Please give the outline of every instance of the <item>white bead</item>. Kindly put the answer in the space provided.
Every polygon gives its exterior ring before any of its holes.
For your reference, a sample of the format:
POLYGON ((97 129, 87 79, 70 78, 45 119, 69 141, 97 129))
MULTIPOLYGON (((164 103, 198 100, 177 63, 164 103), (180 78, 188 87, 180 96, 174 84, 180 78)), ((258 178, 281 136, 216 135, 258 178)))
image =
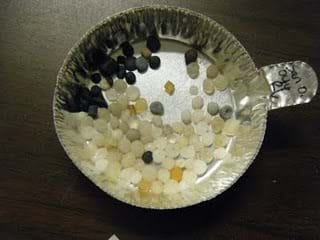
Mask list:
POLYGON ((215 90, 215 86, 212 80, 210 79, 205 79, 203 82, 203 90, 207 95, 211 95, 213 94, 215 90))
POLYGON ((106 175, 108 180, 112 181, 116 181, 119 175, 121 170, 121 166, 119 162, 113 161, 114 162, 109 162, 109 164, 106 170, 106 175))
POLYGON ((165 182, 169 181, 170 177, 170 173, 167 169, 163 168, 161 168, 158 172, 157 176, 159 180, 165 183, 165 182))
POLYGON ((214 83, 215 88, 220 91, 222 91, 226 89, 228 87, 229 83, 228 79, 224 76, 219 74, 213 81, 214 83))
POLYGON ((197 176, 195 172, 189 170, 185 170, 183 173, 183 175, 182 180, 188 183, 189 184, 194 184, 196 182, 197 176))
POLYGON ((120 79, 116 81, 115 80, 113 87, 117 92, 121 94, 125 92, 127 87, 127 85, 125 81, 120 79))
POLYGON ((179 156, 180 152, 178 148, 175 144, 167 144, 165 150, 168 154, 169 157, 171 158, 175 158, 179 156))
POLYGON ((117 93, 115 89, 111 88, 109 89, 105 92, 105 94, 106 96, 109 101, 116 101, 118 97, 119 94, 117 93))
POLYGON ((105 120, 103 121, 108 122, 110 119, 110 113, 108 109, 104 108, 98 108, 98 114, 99 120, 105 120))
POLYGON ((96 149, 95 147, 95 152, 91 160, 94 162, 95 162, 101 159, 106 159, 108 154, 107 149, 103 148, 96 149))
POLYGON ((186 163, 186 160, 184 159, 179 159, 177 160, 176 161, 176 166, 181 167, 179 168, 184 168, 186 163))
POLYGON ((126 90, 126 91, 129 101, 133 101, 137 100, 140 96, 140 91, 138 87, 134 86, 129 86, 126 90))
POLYGON ((163 123, 161 116, 155 115, 153 115, 152 118, 152 122, 155 126, 160 127, 164 124, 163 123))
POLYGON ((190 124, 191 122, 191 112, 189 110, 185 110, 181 112, 181 120, 186 124, 190 124))
POLYGON ((125 137, 124 137, 119 141, 118 148, 121 151, 119 152, 126 153, 127 153, 131 151, 131 142, 125 137))
POLYGON ((192 119, 193 123, 197 124, 198 123, 203 120, 205 116, 203 111, 201 110, 196 110, 194 111, 193 111, 192 115, 192 119))
POLYGON ((239 130, 240 125, 240 121, 235 119, 230 119, 225 122, 223 130, 222 130, 225 135, 229 136, 233 136, 237 135, 237 134, 239 130))
POLYGON ((205 173, 207 169, 207 165, 204 161, 200 160, 196 160, 194 163, 194 164, 193 168, 194 167, 193 171, 198 175, 201 175, 205 173))
POLYGON ((204 134, 203 134, 201 138, 201 142, 202 142, 204 146, 208 146, 212 145, 213 141, 214 138, 213 133, 206 133, 204 134))
POLYGON ((193 98, 192 101, 192 108, 195 109, 201 109, 203 107, 204 103, 203 98, 201 96, 197 96, 193 98))
POLYGON ((225 157, 227 153, 225 148, 219 148, 213 151, 215 152, 213 154, 214 158, 219 160, 224 158, 225 157))
POLYGON ((212 79, 216 77, 218 74, 218 69, 217 65, 213 64, 212 63, 209 67, 208 65, 207 72, 207 77, 212 79))
POLYGON ((84 126, 80 128, 80 130, 79 128, 80 134, 85 140, 89 140, 94 138, 94 137, 97 133, 97 131, 91 126, 84 126))
POLYGON ((167 153, 162 149, 156 149, 153 153, 153 161, 156 163, 160 163, 165 159, 167 158, 167 153))
POLYGON ((174 122, 176 123, 172 123, 172 127, 175 132, 179 134, 181 134, 183 132, 185 125, 183 123, 179 122, 174 122))
POLYGON ((96 161, 95 164, 95 170, 98 172, 96 173, 101 173, 105 171, 108 165, 108 160, 106 159, 100 159, 96 161))
POLYGON ((173 194, 177 192, 178 190, 178 186, 179 188, 178 182, 173 180, 170 180, 164 184, 163 193, 166 194, 173 194))
POLYGON ((184 158, 189 159, 193 159, 195 156, 195 151, 193 147, 194 146, 188 146, 181 149, 181 156, 184 158))
POLYGON ((167 169, 171 169, 175 164, 175 161, 174 160, 170 158, 167 158, 162 161, 162 166, 167 169))
POLYGON ((122 159, 121 160, 121 165, 125 168, 133 166, 136 162, 136 160, 135 155, 131 152, 126 153, 128 154, 123 155, 122 159))
POLYGON ((163 184, 159 181, 155 181, 153 182, 152 183, 151 188, 151 192, 155 194, 160 194, 163 190, 163 184))
POLYGON ((192 85, 191 87, 190 85, 189 92, 191 95, 197 95, 199 91, 198 92, 198 87, 194 85, 192 85))
POLYGON ((144 145, 139 141, 136 141, 132 142, 131 146, 131 150, 137 158, 141 158, 142 155, 144 151, 144 145))
POLYGON ((102 119, 97 119, 93 121, 93 125, 96 130, 102 133, 105 133, 108 129, 108 124, 106 120, 102 119))
POLYGON ((145 166, 142 170, 142 177, 147 180, 150 181, 152 181, 156 179, 157 177, 157 169, 152 165, 149 165, 145 166))
POLYGON ((130 178, 132 183, 135 184, 139 183, 142 178, 142 176, 140 172, 141 171, 136 170, 132 172, 131 178, 130 178))

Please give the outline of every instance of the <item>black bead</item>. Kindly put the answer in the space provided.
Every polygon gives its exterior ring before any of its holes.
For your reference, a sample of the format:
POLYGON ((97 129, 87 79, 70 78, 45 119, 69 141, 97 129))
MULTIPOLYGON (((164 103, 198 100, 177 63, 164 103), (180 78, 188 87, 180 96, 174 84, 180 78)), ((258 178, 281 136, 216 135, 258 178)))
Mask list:
POLYGON ((132 46, 129 42, 125 42, 121 44, 122 48, 123 54, 128 57, 133 56, 134 52, 134 48, 132 46))
POLYGON ((112 77, 111 76, 107 76, 109 77, 106 77, 106 80, 110 86, 111 87, 112 87, 114 82, 112 77))
POLYGON ((127 59, 126 57, 125 66, 128 71, 132 71, 136 70, 136 58, 134 57, 128 57, 127 59))
POLYGON ((101 94, 101 88, 98 86, 95 85, 91 87, 90 94, 91 97, 97 97, 101 96, 102 92, 101 94))
POLYGON ((99 68, 102 75, 107 78, 107 77, 111 76, 117 72, 119 68, 119 66, 117 62, 112 58, 109 59, 109 60, 99 66, 101 67, 99 68))
POLYGON ((88 108, 88 115, 92 117, 92 118, 96 118, 97 116, 98 110, 98 106, 96 105, 90 105, 88 108))
POLYGON ((64 109, 65 109, 70 112, 80 112, 81 110, 79 105, 75 99, 71 97, 71 98, 66 99, 66 101, 64 105, 63 104, 64 109))
POLYGON ((93 48, 92 48, 88 50, 85 55, 85 59, 87 64, 88 69, 90 70, 94 70, 96 69, 102 64, 108 60, 109 56, 107 56, 104 52, 99 49, 93 48))
POLYGON ((111 39, 107 39, 106 42, 105 41, 107 47, 113 49, 114 48, 114 44, 112 40, 111 39))
POLYGON ((107 102, 105 100, 102 95, 101 95, 97 97, 93 97, 90 103, 93 105, 97 105, 98 107, 102 107, 107 108, 108 106, 107 102))
POLYGON ((125 67, 122 65, 119 66, 119 71, 117 72, 117 76, 119 79, 123 79, 125 77, 126 71, 125 67))
POLYGON ((153 161, 153 153, 151 151, 148 151, 144 152, 142 156, 142 161, 143 159, 144 163, 149 164, 153 161))
POLYGON ((185 59, 186 65, 187 65, 191 63, 196 61, 198 56, 198 54, 197 50, 193 49, 188 49, 190 50, 186 51, 184 57, 185 55, 185 59))
POLYGON ((91 79, 93 83, 97 84, 101 81, 101 77, 99 73, 95 73, 91 75, 91 79))
POLYGON ((159 57, 157 56, 151 56, 150 60, 149 61, 150 68, 154 69, 158 69, 160 66, 161 62, 159 57))
POLYGON ((126 57, 121 55, 117 57, 117 63, 120 64, 124 64, 126 59, 126 57))
POLYGON ((80 99, 80 103, 79 106, 81 110, 81 111, 86 112, 88 111, 89 104, 88 100, 84 99, 80 99))
POLYGON ((150 51, 154 53, 158 51, 159 51, 159 50, 161 46, 160 42, 157 36, 154 36, 152 35, 147 38, 147 45, 146 43, 147 49, 148 47, 150 51))
POLYGON ((136 77, 134 73, 132 72, 127 72, 125 75, 126 82, 130 85, 133 85, 136 81, 136 77))

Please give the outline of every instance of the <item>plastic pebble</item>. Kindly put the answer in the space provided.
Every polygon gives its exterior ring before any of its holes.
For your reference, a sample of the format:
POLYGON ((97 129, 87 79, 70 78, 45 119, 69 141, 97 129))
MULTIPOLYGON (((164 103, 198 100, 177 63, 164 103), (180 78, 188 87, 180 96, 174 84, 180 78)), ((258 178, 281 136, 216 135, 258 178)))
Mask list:
POLYGON ((173 94, 175 90, 175 86, 171 81, 167 81, 165 85, 164 86, 165 90, 169 95, 173 95, 173 94))
POLYGON ((113 87, 117 92, 121 94, 125 92, 127 87, 127 85, 124 80, 118 80, 114 82, 114 86, 113 87))
POLYGON ((203 145, 208 147, 208 146, 212 145, 214 137, 213 138, 213 133, 204 133, 206 134, 202 135, 201 141, 203 144, 203 145))
POLYGON ((219 134, 215 135, 213 143, 214 147, 217 148, 225 147, 227 145, 228 141, 228 137, 222 134, 219 134))
POLYGON ((193 62, 187 65, 187 74, 188 74, 190 78, 195 79, 199 76, 200 72, 199 71, 199 64, 197 62, 193 62))
POLYGON ((163 124, 161 116, 153 115, 152 120, 152 122, 155 126, 160 127, 163 125, 163 124))
POLYGON ((172 124, 172 127, 174 131, 175 132, 179 134, 181 134, 184 130, 185 125, 183 123, 179 122, 176 122, 172 124))
POLYGON ((123 65, 119 65, 119 69, 117 73, 117 78, 120 79, 124 79, 125 78, 126 70, 125 66, 123 65))
POLYGON ((216 116, 214 115, 218 114, 219 110, 219 105, 215 102, 209 102, 207 106, 207 112, 212 116, 216 116))
POLYGON ((181 181, 183 174, 183 170, 179 167, 172 167, 174 168, 170 169, 170 179, 172 179, 178 182, 181 181))
POLYGON ((197 96, 193 98, 192 101, 192 108, 196 110, 197 109, 201 109, 203 107, 204 103, 203 98, 201 96, 197 96))
POLYGON ((190 184, 194 184, 196 182, 197 176, 195 172, 189 170, 185 170, 183 173, 183 175, 182 180, 190 184))
POLYGON ((235 119, 230 119, 226 121, 224 125, 223 132, 225 135, 229 136, 233 136, 237 135, 237 134, 239 130, 240 125, 240 121, 235 119))
POLYGON ((167 158, 162 161, 162 166, 167 169, 171 169, 175 164, 175 161, 174 160, 170 158, 167 158))
POLYGON ((91 117, 95 119, 96 117, 97 119, 98 110, 98 106, 96 105, 90 105, 88 109, 88 115, 91 117))
POLYGON ((121 170, 121 166, 119 162, 113 161, 111 161, 111 163, 110 161, 106 170, 105 174, 110 181, 115 181, 117 180, 121 170))
POLYGON ((112 89, 109 89, 105 92, 106 96, 109 101, 116 101, 118 97, 119 94, 117 93, 115 89, 111 88, 112 89))
POLYGON ((133 101, 137 100, 140 96, 140 91, 138 87, 134 86, 130 86, 126 89, 126 93, 129 101, 133 101))
MULTIPOLYGON (((131 152, 130 152, 126 153, 126 154, 122 156, 121 163, 121 165, 125 168, 134 166, 135 162, 136 164, 136 159, 134 154, 131 152)), ((121 151, 120 148, 119 150, 121 151)))
POLYGON ((138 189, 140 193, 146 193, 150 191, 151 186, 151 182, 144 179, 142 179, 138 184, 138 189))
POLYGON ((125 72, 125 76, 126 82, 130 85, 136 84, 135 83, 136 81, 136 77, 134 73, 130 71, 126 73, 125 72))
POLYGON ((224 126, 224 121, 221 117, 217 116, 218 117, 213 118, 211 122, 211 126, 214 133, 220 133, 222 130, 224 126))
POLYGON ((141 135, 140 136, 140 132, 136 129, 132 129, 132 128, 128 130, 126 134, 126 135, 128 139, 128 140, 132 142, 132 141, 139 140, 141 135))
POLYGON ((103 78, 99 84, 100 88, 104 90, 106 90, 110 89, 110 86, 108 82, 104 79, 103 78))
POLYGON ((207 77, 212 79, 216 77, 217 77, 218 73, 218 69, 217 65, 213 64, 211 64, 207 69, 207 77))
POLYGON ((226 105, 222 107, 221 107, 219 111, 219 113, 220 117, 224 119, 225 120, 230 119, 232 116, 233 112, 233 108, 231 106, 227 105, 226 105))
POLYGON ((155 166, 151 165, 148 165, 143 168, 141 174, 142 172, 142 177, 147 180, 150 181, 154 181, 157 177, 157 168, 156 170, 155 166))
POLYGON ((124 55, 128 57, 133 56, 134 52, 134 48, 132 46, 129 42, 125 42, 121 44, 122 48, 122 51, 124 55))
POLYGON ((123 110, 127 109, 128 105, 128 97, 125 95, 120 95, 118 98, 117 104, 118 103, 119 105, 121 110, 123 111, 123 110))
POLYGON ((127 57, 125 61, 125 66, 128 71, 132 71, 136 70, 137 66, 136 68, 136 58, 134 57, 127 57))
POLYGON ((158 51, 159 51, 159 50, 161 46, 160 42, 158 37, 152 35, 147 37, 146 45, 149 50, 154 53, 158 51))
POLYGON ((200 160, 195 160, 193 168, 194 167, 193 171, 194 169, 194 171, 197 175, 201 175, 205 173, 207 169, 207 165, 204 161, 200 160))
POLYGON ((141 54, 144 58, 149 59, 150 58, 152 54, 150 50, 147 48, 142 48, 141 50, 141 54))
POLYGON ((120 117, 121 115, 121 106, 118 102, 114 102, 110 104, 109 109, 112 115, 116 117, 120 117))
POLYGON ((204 112, 201 110, 195 110, 194 112, 193 110, 192 117, 192 122, 196 124, 197 124, 202 121, 205 117, 204 112))
POLYGON ((144 163, 149 164, 153 161, 153 155, 151 151, 148 151, 144 152, 142 156, 142 161, 143 159, 144 163))
POLYGON ((136 66, 139 72, 142 73, 147 71, 148 67, 148 63, 147 59, 141 56, 137 58, 136 61, 136 66))
POLYGON ((191 95, 197 95, 199 91, 197 86, 193 85, 191 87, 190 85, 189 92, 191 95))
POLYGON ((170 177, 170 173, 168 169, 162 168, 160 169, 159 170, 157 176, 158 179, 164 183, 168 181, 169 181, 170 177))
POLYGON ((158 56, 151 56, 149 60, 149 64, 151 69, 155 69, 154 70, 159 68, 161 64, 161 60, 160 59, 158 56))
POLYGON ((208 95, 212 95, 215 91, 215 87, 214 82, 210 79, 205 79, 203 82, 203 91, 208 95))
POLYGON ((155 194, 160 194, 163 190, 163 184, 159 181, 155 181, 153 182, 152 183, 151 188, 151 192, 155 194))
POLYGON ((163 115, 164 113, 164 108, 161 102, 157 101, 151 103, 149 108, 150 108, 151 113, 155 114, 156 115, 163 115))
POLYGON ((185 61, 186 65, 187 65, 193 62, 197 61, 198 53, 196 49, 190 49, 186 51, 184 55, 185 59, 185 61))
POLYGON ((158 149, 154 151, 153 154, 153 159, 155 163, 161 163, 167 156, 166 152, 162 149, 158 149))
POLYGON ((131 151, 131 144, 129 140, 125 137, 124 137, 119 141, 118 148, 121 151, 119 152, 126 153, 127 153, 131 151))
POLYGON ((148 105, 146 99, 142 98, 140 98, 136 101, 135 106, 136 113, 139 113, 137 114, 147 111, 148 107, 148 105))
POLYGON ((218 75, 213 81, 215 88, 219 91, 223 91, 228 87, 229 83, 228 79, 224 76, 222 75, 218 75))
POLYGON ((195 156, 195 151, 193 147, 194 146, 187 146, 183 148, 182 147, 180 154, 181 152, 181 156, 184 158, 189 159, 193 159, 195 156))
POLYGON ((191 112, 189 110, 185 110, 181 112, 181 118, 182 122, 186 124, 190 124, 191 122, 191 112))
POLYGON ((218 148, 214 150, 213 154, 214 158, 219 160, 224 158, 227 154, 226 149, 224 148, 218 148))
POLYGON ((141 158, 141 157, 144 152, 144 146, 141 141, 135 141, 131 143, 131 149, 133 153, 134 153, 137 158, 141 158))
POLYGON ((120 123, 118 119, 115 117, 111 116, 110 121, 111 128, 114 129, 118 128, 120 123))
POLYGON ((101 75, 99 73, 95 73, 90 76, 92 77, 90 77, 92 82, 96 84, 98 84, 101 80, 101 75))
POLYGON ((168 195, 176 193, 178 190, 178 186, 179 188, 178 182, 173 180, 170 180, 164 184, 163 192, 164 194, 168 194, 168 195))

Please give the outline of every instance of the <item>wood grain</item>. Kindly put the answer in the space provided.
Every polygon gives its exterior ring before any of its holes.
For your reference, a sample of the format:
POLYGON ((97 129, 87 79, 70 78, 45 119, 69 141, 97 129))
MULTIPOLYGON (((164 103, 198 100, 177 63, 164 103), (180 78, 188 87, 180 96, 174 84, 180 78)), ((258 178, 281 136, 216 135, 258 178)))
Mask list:
POLYGON ((1 0, 0 5, 0 79, 1 83, 0 106, 0 239, 106 239, 114 233, 122 240, 151 239, 320 239, 320 124, 320 99, 317 95, 311 104, 270 112, 265 140, 257 159, 244 176, 229 190, 214 200, 196 206, 174 211, 149 211, 128 206, 113 199, 98 189, 75 168, 62 149, 55 134, 52 119, 52 98, 57 72, 69 49, 88 29, 109 15, 130 7, 154 3, 175 5, 189 8, 210 16, 235 34, 252 55, 258 66, 284 61, 301 59, 312 65, 319 75, 320 63, 319 47, 320 31, 320 2, 316 0, 291 1, 287 0, 272 1, 240 0, 212 1, 208 0, 136 1, 113 0, 75 1, 33 1, 1 0))

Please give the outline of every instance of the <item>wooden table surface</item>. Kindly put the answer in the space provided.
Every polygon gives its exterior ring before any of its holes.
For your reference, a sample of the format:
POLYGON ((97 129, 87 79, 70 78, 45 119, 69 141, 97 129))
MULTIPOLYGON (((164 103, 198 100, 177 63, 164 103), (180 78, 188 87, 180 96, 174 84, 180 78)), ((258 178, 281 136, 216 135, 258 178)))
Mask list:
POLYGON ((316 0, 293 1, 289 0, 268 1, 246 0, 219 0, 127 1, 123 0, 61 1, 42 0, 38 1, 1 0, 0 5, 0 161, 0 239, 107 239, 114 233, 122 240, 151 239, 320 239, 320 99, 317 95, 312 103, 270 112, 265 140, 261 150, 254 163, 242 178, 229 190, 215 199, 199 205, 179 210, 167 211, 144 210, 126 205, 106 195, 80 173, 68 158, 59 143, 54 129, 52 117, 52 101, 57 72, 70 48, 88 29, 109 15, 130 7, 154 3, 175 5, 189 8, 211 17, 226 27, 239 39, 252 55, 258 67, 273 63, 298 59, 308 62, 320 74, 320 2, 316 0))

